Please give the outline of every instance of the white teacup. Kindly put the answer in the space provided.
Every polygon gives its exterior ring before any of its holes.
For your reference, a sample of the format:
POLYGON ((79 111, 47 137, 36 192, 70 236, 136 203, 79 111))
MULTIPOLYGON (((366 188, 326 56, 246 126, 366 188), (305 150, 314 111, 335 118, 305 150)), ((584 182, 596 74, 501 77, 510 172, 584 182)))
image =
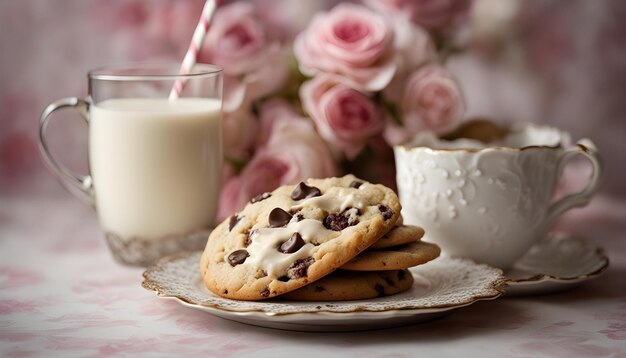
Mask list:
POLYGON ((554 219, 571 208, 586 205, 597 189, 602 172, 602 162, 592 142, 588 140, 581 140, 574 146, 568 146, 568 136, 554 128, 531 125, 526 125, 513 130, 498 142, 489 143, 489 148, 483 143, 469 139, 459 139, 451 141, 440 140, 430 133, 421 133, 408 145, 401 145, 394 148, 397 170, 397 182, 405 223, 423 226, 428 240, 435 242, 449 255, 467 257, 479 262, 502 268, 509 268, 539 239, 545 235, 554 219), (569 194, 553 203, 553 195, 567 162, 577 154, 583 154, 593 164, 593 173, 587 186, 581 192, 569 194))

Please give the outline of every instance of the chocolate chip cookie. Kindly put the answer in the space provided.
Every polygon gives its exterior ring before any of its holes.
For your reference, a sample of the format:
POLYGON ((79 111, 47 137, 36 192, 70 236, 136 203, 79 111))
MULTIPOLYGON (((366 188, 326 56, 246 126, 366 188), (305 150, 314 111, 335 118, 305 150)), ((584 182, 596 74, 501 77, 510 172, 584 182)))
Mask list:
POLYGON ((368 250, 359 255, 341 267, 341 269, 359 271, 371 271, 404 269, 426 263, 438 257, 440 253, 440 248, 436 244, 420 241, 415 242, 383 250, 368 250))
POLYGON ((367 250, 373 250, 384 249, 418 241, 423 237, 424 231, 421 227, 409 225, 397 225, 393 229, 384 235, 367 250))
POLYGON ((392 295, 407 290, 412 287, 414 281, 411 273, 407 270, 382 271, 374 272, 359 272, 338 270, 319 280, 296 290, 285 294, 281 297, 289 300, 310 301, 339 301, 365 299, 392 295))
POLYGON ((216 227, 209 238, 199 266, 205 284, 212 292, 227 298, 245 300, 261 300, 295 290, 327 275, 343 265, 371 245, 394 226, 399 216, 401 208, 398 198, 392 190, 384 186, 372 184, 350 175, 341 178, 311 179, 296 185, 283 186, 270 193, 265 193, 256 197, 240 212, 234 214, 216 227))

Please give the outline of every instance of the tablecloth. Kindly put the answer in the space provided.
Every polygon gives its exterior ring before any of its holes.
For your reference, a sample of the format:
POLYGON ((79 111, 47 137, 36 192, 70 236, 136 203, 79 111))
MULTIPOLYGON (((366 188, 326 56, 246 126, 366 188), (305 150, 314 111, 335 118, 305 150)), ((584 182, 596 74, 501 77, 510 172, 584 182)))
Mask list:
POLYGON ((551 295, 501 299, 479 302, 438 320, 409 326, 365 332, 329 333, 292 332, 250 326, 221 319, 156 296, 141 287, 143 269, 123 266, 115 262, 109 254, 93 210, 61 190, 45 195, 35 192, 0 197, 0 355, 6 357, 53 356, 186 356, 251 357, 255 356, 290 357, 409 357, 435 355, 439 357, 468 356, 491 357, 555 356, 564 357, 626 357, 626 256, 625 223, 618 221, 588 228, 578 233, 607 249, 611 262, 609 269, 601 276, 569 291, 551 295))

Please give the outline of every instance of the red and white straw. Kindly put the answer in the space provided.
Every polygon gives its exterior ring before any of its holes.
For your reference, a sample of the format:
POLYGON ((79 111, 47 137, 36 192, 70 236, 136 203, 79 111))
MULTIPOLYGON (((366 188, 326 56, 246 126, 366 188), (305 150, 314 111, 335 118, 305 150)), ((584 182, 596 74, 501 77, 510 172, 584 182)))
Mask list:
MULTIPOLYGON (((209 27, 210 22, 218 5, 218 0, 207 0, 205 4, 198 24, 195 30, 189 47, 183 60, 179 73, 182 75, 190 73, 197 61, 198 55, 209 27)), ((171 90, 169 97, 170 100, 175 100, 179 97, 185 85, 185 82, 183 78, 178 78, 175 82, 171 90)))

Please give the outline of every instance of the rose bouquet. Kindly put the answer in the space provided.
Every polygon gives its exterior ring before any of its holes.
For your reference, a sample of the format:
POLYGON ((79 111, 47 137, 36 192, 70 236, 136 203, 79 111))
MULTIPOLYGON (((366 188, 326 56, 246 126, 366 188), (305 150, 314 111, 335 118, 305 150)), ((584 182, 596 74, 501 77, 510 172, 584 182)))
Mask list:
POLYGON ((290 41, 276 29, 251 2, 236 2, 219 9, 208 33, 198 61, 218 64, 224 67, 224 108, 223 133, 226 163, 218 220, 241 208, 253 197, 281 185, 295 183, 306 178, 334 176, 349 171, 370 180, 393 186, 395 176, 391 146, 408 140, 420 131, 429 130, 441 135, 454 130, 463 118, 465 106, 459 84, 442 63, 447 51, 447 38, 468 10, 469 1, 432 1, 368 0, 363 4, 341 3, 327 12, 317 13, 305 28, 290 41))

